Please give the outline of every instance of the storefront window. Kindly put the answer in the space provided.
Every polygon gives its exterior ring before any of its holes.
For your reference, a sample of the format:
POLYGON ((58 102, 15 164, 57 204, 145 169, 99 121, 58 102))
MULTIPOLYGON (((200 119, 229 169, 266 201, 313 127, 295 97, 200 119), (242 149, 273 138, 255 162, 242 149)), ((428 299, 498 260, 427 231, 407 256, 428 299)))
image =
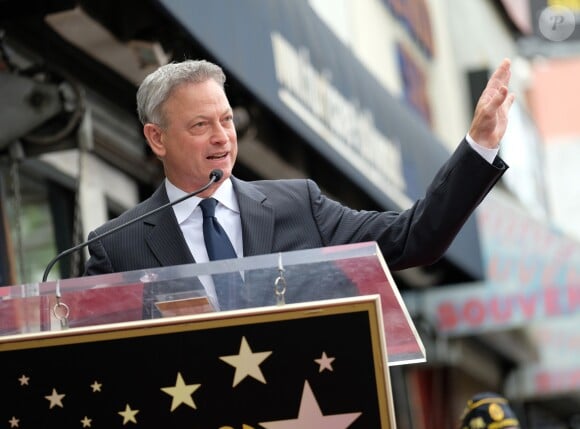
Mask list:
MULTIPOLYGON (((64 196, 68 200, 74 193, 59 186, 59 190, 55 192, 54 185, 47 179, 31 173, 31 168, 21 168, 8 162, 8 165, 3 164, 0 171, 2 184, 2 214, 4 221, 4 234, 2 270, 1 276, 3 285, 40 282, 47 264, 57 253, 57 236, 62 236, 63 232, 70 231, 71 208, 69 204, 62 204, 64 196), (55 203, 60 206, 60 210, 54 210, 55 203)), ((48 279, 58 277, 60 267, 56 266, 48 279)), ((64 241, 71 242, 70 233, 69 238, 64 241)))

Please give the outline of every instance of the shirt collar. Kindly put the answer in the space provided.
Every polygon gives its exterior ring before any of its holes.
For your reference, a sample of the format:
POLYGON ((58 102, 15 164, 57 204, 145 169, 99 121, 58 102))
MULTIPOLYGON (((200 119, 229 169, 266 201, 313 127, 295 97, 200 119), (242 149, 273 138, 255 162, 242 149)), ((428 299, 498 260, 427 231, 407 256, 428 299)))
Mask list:
MULTIPOLYGON (((227 178, 218 188, 211 197, 216 199, 227 208, 239 214, 239 207, 230 178, 227 178)), ((193 196, 173 206, 173 208, 178 224, 183 223, 193 212, 200 202, 201 198, 193 196)), ((174 185, 166 177, 165 182, 165 186, 168 198, 170 202, 174 201, 188 194, 174 185)))

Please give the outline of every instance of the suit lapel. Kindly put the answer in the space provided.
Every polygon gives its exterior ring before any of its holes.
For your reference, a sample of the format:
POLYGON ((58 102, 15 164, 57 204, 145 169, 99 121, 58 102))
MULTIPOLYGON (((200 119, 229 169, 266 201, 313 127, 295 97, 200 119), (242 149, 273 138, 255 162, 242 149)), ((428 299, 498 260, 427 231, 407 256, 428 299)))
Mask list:
POLYGON ((232 177, 231 179, 237 196, 240 212, 242 228, 242 234, 244 246, 244 256, 250 256, 271 253, 273 247, 274 227, 274 209, 267 200, 267 197, 253 185, 232 177))
MULTIPOLYGON (((168 208, 148 217, 143 220, 145 227, 151 231, 145 238, 150 249, 162 266, 168 266, 186 264, 195 262, 175 218, 172 208, 168 208)), ((151 197, 152 209, 167 203, 168 198, 163 184, 151 197)))
MULTIPOLYGON (((251 184, 232 177, 232 181, 239 205, 245 256, 271 253, 273 248, 274 228, 274 209, 267 200, 267 196, 251 184)), ((150 231, 146 238, 149 247, 162 266, 167 266, 194 263, 195 261, 187 245, 171 208, 167 208, 143 220, 144 224, 150 231)), ((161 185, 151 197, 149 210, 167 203, 168 199, 164 185, 161 185)))

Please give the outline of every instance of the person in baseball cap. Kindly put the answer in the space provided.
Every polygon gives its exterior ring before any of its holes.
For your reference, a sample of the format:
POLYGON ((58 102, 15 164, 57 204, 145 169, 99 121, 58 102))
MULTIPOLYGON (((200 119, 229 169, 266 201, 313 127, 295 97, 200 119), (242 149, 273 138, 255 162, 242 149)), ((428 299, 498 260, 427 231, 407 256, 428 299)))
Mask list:
POLYGON ((493 392, 483 392, 475 395, 468 400, 461 419, 460 429, 521 429, 519 421, 511 408, 507 399, 493 392))

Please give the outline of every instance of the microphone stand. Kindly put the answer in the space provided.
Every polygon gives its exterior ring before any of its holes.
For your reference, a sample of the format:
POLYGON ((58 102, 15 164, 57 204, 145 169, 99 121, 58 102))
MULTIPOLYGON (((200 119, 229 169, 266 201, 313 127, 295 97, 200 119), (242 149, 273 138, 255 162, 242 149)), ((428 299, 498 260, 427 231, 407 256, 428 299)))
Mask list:
POLYGON ((190 193, 178 199, 163 205, 149 212, 143 214, 131 220, 81 243, 62 252, 52 259, 48 264, 45 270, 42 278, 42 282, 46 282, 49 274, 52 268, 61 258, 70 254, 88 245, 113 233, 164 209, 168 208, 202 192, 209 188, 213 183, 218 182, 222 177, 224 173, 220 170, 212 170, 209 176, 211 180, 201 188, 190 193))

